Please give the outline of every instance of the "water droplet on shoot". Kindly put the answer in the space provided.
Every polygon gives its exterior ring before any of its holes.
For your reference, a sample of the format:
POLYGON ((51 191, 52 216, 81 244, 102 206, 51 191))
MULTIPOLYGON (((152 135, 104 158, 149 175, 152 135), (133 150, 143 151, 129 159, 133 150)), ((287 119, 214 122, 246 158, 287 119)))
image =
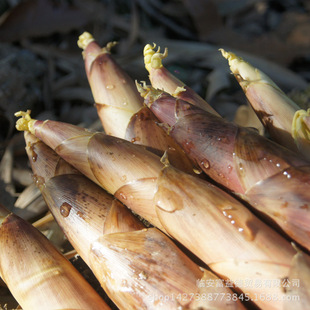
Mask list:
POLYGON ((217 141, 224 142, 222 143, 228 144, 229 143, 229 139, 228 138, 224 136, 219 136, 221 137, 217 137, 217 141))
POLYGON ((37 156, 37 154, 34 150, 34 145, 30 145, 30 148, 29 148, 31 152, 31 157, 33 162, 36 162, 38 154, 37 156))
POLYGON ((249 224, 249 221, 244 222, 241 215, 241 217, 239 217, 238 210, 233 206, 227 205, 229 206, 218 206, 222 211, 222 213, 229 221, 238 231, 240 233, 242 233, 242 235, 245 239, 250 241, 254 239, 254 235, 252 230, 249 224))
POLYGON ((127 200, 127 197, 122 191, 119 195, 121 199, 126 200, 127 200))
POLYGON ((207 159, 203 159, 200 164, 201 164, 201 166, 205 169, 209 169, 210 168, 210 164, 208 160, 207 159))
POLYGON ((60 270, 56 270, 58 269, 54 270, 53 269, 53 274, 57 276, 61 274, 60 270))
POLYGON ((140 272, 138 276, 139 278, 139 279, 143 280, 147 280, 148 278, 147 273, 145 271, 141 271, 143 272, 140 272))
POLYGON ((85 214, 80 211, 78 211, 77 214, 79 217, 85 220, 85 214))
POLYGON ((111 85, 107 85, 106 88, 110 90, 114 89, 116 87, 114 85, 110 84, 111 85))
POLYGON ((45 186, 45 179, 42 177, 37 175, 33 175, 33 179, 36 186, 40 189, 45 186))
POLYGON ((243 164, 241 163, 238 164, 239 172, 241 175, 244 175, 244 171, 243 164))
POLYGON ((72 207, 69 203, 65 202, 60 206, 60 212, 63 217, 68 217, 70 213, 72 207))
POLYGON ((284 171, 283 174, 285 176, 289 179, 291 178, 291 175, 286 171, 284 171))
POLYGON ((163 199, 161 200, 158 196, 156 199, 156 206, 163 210, 167 212, 175 212, 176 210, 180 210, 184 208, 182 197, 178 194, 171 190, 165 187, 161 187, 156 194, 160 193, 160 195, 163 199))

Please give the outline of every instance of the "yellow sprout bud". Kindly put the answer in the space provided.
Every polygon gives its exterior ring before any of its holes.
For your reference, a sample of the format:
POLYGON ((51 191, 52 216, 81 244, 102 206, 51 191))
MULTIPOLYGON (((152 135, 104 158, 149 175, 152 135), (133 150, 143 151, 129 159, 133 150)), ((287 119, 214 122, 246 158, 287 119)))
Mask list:
POLYGON ((163 93, 163 91, 158 89, 156 89, 149 85, 147 85, 145 81, 142 81, 141 84, 136 81, 136 86, 140 94, 143 98, 147 98, 149 102, 150 103, 158 99, 163 93))
POLYGON ((253 67, 252 65, 247 62, 242 58, 237 56, 231 52, 227 52, 223 49, 219 49, 223 57, 227 59, 231 70, 233 74, 240 76, 241 80, 239 82, 241 86, 244 90, 252 83, 265 83, 275 88, 279 91, 282 92, 279 88, 268 76, 258 69, 253 67))
POLYGON ((32 119, 30 116, 31 110, 27 110, 26 112, 20 111, 14 114, 16 117, 20 117, 21 116, 23 118, 18 119, 16 123, 16 129, 20 131, 28 131, 34 134, 34 132, 33 123, 37 120, 32 119))
POLYGON ((88 32, 84 32, 83 34, 79 36, 79 40, 77 42, 78 47, 79 47, 84 50, 89 44, 90 43, 95 40, 93 36, 89 33, 88 32))
POLYGON ((154 50, 157 44, 153 43, 153 46, 149 44, 147 44, 144 48, 144 56, 145 68, 150 72, 151 69, 158 69, 162 67, 162 59, 166 58, 168 55, 168 50, 169 49, 165 48, 164 53, 160 53, 160 47, 158 47, 157 51, 154 50))
POLYGON ((309 128, 305 122, 305 118, 310 116, 310 109, 309 109, 306 111, 301 109, 301 110, 296 111, 293 118, 292 127, 292 136, 295 140, 296 143, 299 143, 297 142, 298 140, 297 139, 299 131, 301 131, 306 139, 309 140, 310 140, 310 132, 309 128))
POLYGON ((183 85, 182 87, 178 86, 172 95, 174 97, 178 97, 181 93, 186 91, 185 87, 183 85))

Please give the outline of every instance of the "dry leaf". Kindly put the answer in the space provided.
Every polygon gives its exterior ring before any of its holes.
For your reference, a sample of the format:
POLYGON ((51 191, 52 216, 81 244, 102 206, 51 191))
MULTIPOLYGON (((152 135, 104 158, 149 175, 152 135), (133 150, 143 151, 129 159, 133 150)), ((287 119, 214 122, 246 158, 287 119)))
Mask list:
POLYGON ((64 1, 40 0, 30 0, 23 2, 21 2, 14 8, 11 11, 0 26, 0 40, 10 42, 20 40, 29 37, 34 37, 50 35, 56 32, 64 33, 76 28, 78 28, 86 24, 88 20, 87 14, 73 5, 70 5, 64 1))
POLYGON ((202 42, 207 38, 210 32, 222 26, 222 21, 221 17, 218 12, 216 4, 211 0, 182 0, 189 13, 193 21, 198 33, 199 38, 202 42))

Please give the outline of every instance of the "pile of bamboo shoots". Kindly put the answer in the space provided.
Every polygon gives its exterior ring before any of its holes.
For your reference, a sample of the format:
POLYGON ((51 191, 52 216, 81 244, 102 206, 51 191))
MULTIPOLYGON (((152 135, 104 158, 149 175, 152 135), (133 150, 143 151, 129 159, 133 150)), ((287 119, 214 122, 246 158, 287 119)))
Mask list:
MULTIPOLYGON (((264 74, 233 54, 222 51, 245 94, 270 134, 271 140, 259 135, 255 130, 238 126, 225 120, 200 96, 170 73, 161 62, 169 53, 149 44, 144 47, 144 60, 151 84, 134 82, 115 61, 110 52, 114 42, 102 49, 88 32, 79 37, 78 45, 83 49, 86 73, 104 132, 95 132, 71 124, 48 120, 35 120, 30 117, 30 111, 18 113, 17 129, 25 131, 26 149, 36 182, 52 214, 77 252, 88 265, 109 297, 119 309, 241 309, 257 307, 264 309, 307 309, 310 305, 310 262, 308 254, 310 247, 310 212, 309 111, 299 111, 296 105, 264 74)), ((69 264, 34 227, 0 207, 0 274, 23 309, 104 309, 108 307, 69 264)))

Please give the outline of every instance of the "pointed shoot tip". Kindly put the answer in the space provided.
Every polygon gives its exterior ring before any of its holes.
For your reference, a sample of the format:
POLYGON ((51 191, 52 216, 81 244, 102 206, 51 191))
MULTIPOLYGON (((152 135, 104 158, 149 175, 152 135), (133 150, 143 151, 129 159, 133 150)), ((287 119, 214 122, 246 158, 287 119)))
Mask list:
POLYGON ((31 110, 27 110, 26 112, 20 111, 15 113, 14 115, 17 117, 22 117, 16 121, 16 129, 19 131, 28 131, 33 134, 35 133, 33 125, 36 120, 32 119, 30 116, 31 110))
POLYGON ((157 90, 152 87, 153 86, 147 85, 145 81, 141 81, 141 83, 140 83, 136 81, 135 80, 137 89, 139 91, 140 95, 144 98, 146 97, 153 92, 157 90))
POLYGON ((77 42, 78 47, 84 50, 85 50, 88 45, 93 41, 95 41, 94 37, 88 32, 84 32, 83 34, 79 36, 79 38, 77 42))
POLYGON ((186 91, 186 89, 183 85, 182 87, 178 86, 174 92, 172 94, 173 97, 178 97, 181 93, 186 91))
POLYGON ((143 55, 145 56, 149 55, 153 55, 155 53, 154 50, 156 46, 156 43, 153 43, 153 45, 149 44, 146 44, 143 51, 143 55))
POLYGON ((137 89, 138 90, 140 94, 143 98, 146 97, 147 94, 149 89, 149 86, 147 86, 145 81, 141 81, 141 83, 139 83, 136 79, 135 82, 137 89))
POLYGON ((168 153, 166 149, 163 155, 160 160, 160 162, 164 165, 164 169, 165 168, 170 166, 170 163, 168 157, 168 153))
POLYGON ((219 49, 223 56, 223 57, 227 59, 230 67, 231 72, 236 76, 238 76, 237 80, 245 91, 250 84, 251 83, 262 83, 269 84, 274 87, 278 89, 277 85, 265 74, 261 71, 259 69, 255 68, 249 63, 242 58, 231 52, 227 52, 223 49, 219 49))
POLYGON ((239 73, 238 66, 239 64, 244 62, 244 61, 241 57, 235 56, 237 55, 231 52, 228 52, 221 48, 219 50, 224 58, 228 60, 229 65, 232 72, 235 74, 239 73))
POLYGON ((225 51, 224 49, 220 48, 219 50, 224 58, 228 60, 229 62, 235 59, 242 59, 238 57, 234 54, 235 53, 225 51))
POLYGON ((160 53, 160 48, 159 46, 156 52, 155 51, 156 44, 154 42, 153 45, 149 44, 147 44, 144 48, 143 54, 144 56, 145 68, 150 72, 151 69, 158 69, 162 67, 162 59, 166 58, 168 55, 168 50, 169 49, 165 48, 164 53, 160 53))
POLYGON ((291 242, 291 244, 295 251, 298 253, 302 252, 301 249, 297 246, 295 242, 291 242))
POLYGON ((142 81, 141 84, 136 81, 135 80, 137 89, 142 97, 146 99, 145 103, 146 103, 147 106, 149 106, 159 97, 163 94, 163 91, 155 88, 149 85, 147 85, 145 81, 142 81))
POLYGON ((295 112, 292 123, 292 137, 294 138, 295 142, 299 148, 299 146, 298 137, 300 133, 301 132, 306 140, 310 140, 310 128, 309 128, 307 123, 305 120, 310 117, 310 109, 309 109, 306 111, 302 109, 295 112))
POLYGON ((222 48, 219 49, 219 50, 224 58, 227 59, 228 57, 228 53, 222 48))

